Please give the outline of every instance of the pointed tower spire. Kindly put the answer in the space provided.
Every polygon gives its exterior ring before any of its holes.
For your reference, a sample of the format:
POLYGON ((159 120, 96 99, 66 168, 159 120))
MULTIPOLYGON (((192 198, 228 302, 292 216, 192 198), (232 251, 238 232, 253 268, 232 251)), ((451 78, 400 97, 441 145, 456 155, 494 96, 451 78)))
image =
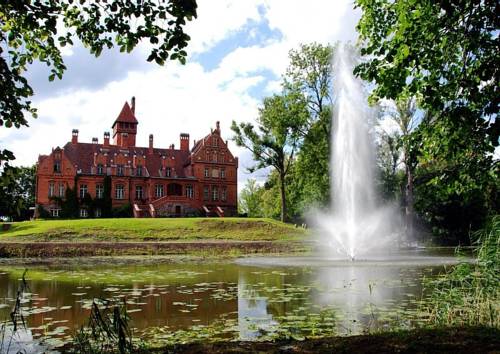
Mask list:
MULTIPOLYGON (((135 146, 136 142, 137 126, 138 122, 132 109, 126 101, 120 113, 115 121, 112 126, 113 132, 113 140, 115 145, 123 146, 124 147, 135 146)), ((135 98, 133 98, 132 103, 135 109, 135 98)))

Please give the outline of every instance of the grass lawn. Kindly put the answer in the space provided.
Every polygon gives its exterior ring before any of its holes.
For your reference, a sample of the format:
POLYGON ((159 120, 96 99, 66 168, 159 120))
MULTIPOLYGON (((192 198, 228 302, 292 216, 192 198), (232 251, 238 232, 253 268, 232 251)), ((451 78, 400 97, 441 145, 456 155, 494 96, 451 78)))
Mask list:
POLYGON ((66 220, 43 220, 20 222, 13 223, 8 231, 0 231, 0 242, 32 242, 65 241, 91 242, 100 241, 179 241, 227 240, 248 241, 299 241, 307 238, 308 232, 304 229, 270 219, 250 218, 160 218, 153 219, 149 218, 138 219, 131 218, 124 219, 88 219, 66 220))

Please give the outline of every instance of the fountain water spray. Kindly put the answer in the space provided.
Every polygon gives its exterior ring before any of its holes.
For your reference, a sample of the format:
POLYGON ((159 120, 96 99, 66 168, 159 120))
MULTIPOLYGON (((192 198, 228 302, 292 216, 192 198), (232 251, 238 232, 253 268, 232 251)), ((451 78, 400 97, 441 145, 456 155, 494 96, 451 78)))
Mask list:
POLYGON ((327 244, 339 253, 346 255, 353 261, 358 254, 368 252, 383 244, 390 234, 390 222, 392 218, 392 212, 389 208, 378 205, 374 185, 374 172, 375 148, 369 132, 369 125, 372 113, 367 103, 367 98, 360 80, 354 77, 353 68, 352 51, 340 44, 334 56, 334 90, 336 97, 332 121, 331 186, 331 209, 329 213, 320 212, 315 214, 313 223, 317 225, 325 236, 327 244))

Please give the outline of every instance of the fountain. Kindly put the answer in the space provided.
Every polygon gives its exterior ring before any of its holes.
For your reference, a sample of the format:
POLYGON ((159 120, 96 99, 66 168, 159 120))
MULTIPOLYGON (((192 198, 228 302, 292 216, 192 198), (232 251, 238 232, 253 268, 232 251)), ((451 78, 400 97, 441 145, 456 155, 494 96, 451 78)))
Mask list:
POLYGON ((369 125, 372 114, 362 84, 353 74, 354 66, 351 53, 348 47, 340 45, 336 51, 334 67, 334 90, 336 97, 332 131, 331 178, 331 208, 328 213, 318 212, 313 216, 313 222, 321 231, 325 243, 338 254, 346 256, 353 262, 358 256, 395 243, 394 234, 390 231, 395 216, 390 207, 380 205, 377 201, 374 185, 374 146, 369 131, 369 125))

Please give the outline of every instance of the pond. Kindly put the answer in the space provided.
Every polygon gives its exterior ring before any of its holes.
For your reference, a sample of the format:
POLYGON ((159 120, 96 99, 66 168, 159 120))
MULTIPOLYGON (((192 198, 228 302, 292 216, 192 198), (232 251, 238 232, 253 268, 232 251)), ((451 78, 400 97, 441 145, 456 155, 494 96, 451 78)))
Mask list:
MULTIPOLYGON (((187 261, 176 263, 142 264, 50 265, 29 266, 26 275, 29 290, 22 301, 29 334, 33 339, 44 338, 45 343, 56 346, 70 339, 81 326, 87 323, 93 299, 112 299, 126 302, 135 336, 159 345, 206 338, 254 340, 281 337, 299 338, 329 334, 355 334, 391 326, 407 326, 424 292, 422 278, 435 276, 456 259, 437 257, 423 257, 421 262, 415 262, 415 253, 408 253, 386 262, 368 261, 351 262, 305 257, 257 257, 234 260, 206 262, 187 261)), ((25 267, 0 265, 0 319, 7 319, 13 306, 25 267)))

